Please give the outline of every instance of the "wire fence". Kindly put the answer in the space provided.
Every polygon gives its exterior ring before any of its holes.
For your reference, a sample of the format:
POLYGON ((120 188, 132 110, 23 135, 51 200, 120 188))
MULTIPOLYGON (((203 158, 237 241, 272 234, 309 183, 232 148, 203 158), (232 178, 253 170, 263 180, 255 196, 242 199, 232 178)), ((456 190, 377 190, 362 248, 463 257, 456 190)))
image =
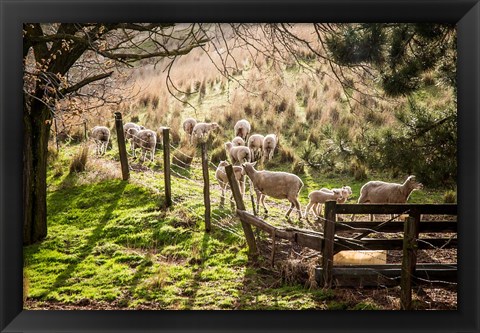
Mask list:
MULTIPOLYGON (((291 207, 282 200, 267 198, 268 214, 263 207, 258 207, 254 189, 247 176, 245 176, 245 192, 242 196, 246 211, 251 213, 278 230, 295 230, 300 233, 315 235, 323 238, 323 244, 332 243, 333 254, 348 251, 361 251, 364 261, 379 262, 379 251, 383 251, 383 260, 388 264, 399 264, 405 260, 405 251, 401 249, 405 236, 403 228, 392 228, 406 216, 412 213, 409 209, 396 212, 389 219, 387 214, 376 215, 383 220, 373 224, 366 221, 348 221, 352 215, 340 212, 333 219, 328 217, 326 210, 324 216, 317 216, 311 212, 301 220, 296 217, 299 212, 295 207, 291 212, 291 219, 286 219, 285 214, 291 207), (334 223, 337 229, 329 240, 323 233, 328 223, 334 223)), ((209 207, 208 218, 213 226, 218 229, 240 239, 245 239, 245 235, 240 225, 236 210, 236 204, 229 186, 223 190, 215 175, 218 166, 211 161, 204 164, 196 149, 180 144, 176 146, 164 140, 163 153, 167 144, 170 164, 167 171, 164 166, 163 172, 171 174, 174 187, 171 196, 172 205, 186 210, 199 221, 207 217, 205 197, 205 175, 207 175, 209 184, 208 207, 209 207), (207 166, 207 173, 202 172, 202 164, 207 166)), ((431 230, 419 230, 415 240, 419 250, 415 252, 415 262, 423 271, 423 263, 443 263, 442 269, 456 269, 457 258, 456 247, 457 235, 455 230, 436 228, 432 226, 431 230), (439 234, 448 236, 446 238, 438 238, 439 234)), ((161 164, 155 162, 145 165, 143 160, 135 163, 130 153, 130 170, 142 172, 143 178, 135 179, 156 193, 160 193, 161 164)), ((402 276, 401 270, 394 274, 384 272, 378 268, 364 266, 362 271, 377 274, 377 286, 386 286, 398 283, 402 276)), ((456 281, 428 276, 428 272, 422 276, 415 271, 409 275, 418 282, 432 284, 457 285, 456 281)), ((456 215, 423 214, 418 216, 419 223, 421 215, 425 219, 419 225, 425 225, 434 215, 441 226, 443 222, 456 221, 456 215), (437 219, 447 219, 447 221, 441 221, 437 219)), ((313 257, 325 257, 325 249, 305 251, 293 251, 299 258, 307 260, 313 257)), ((267 234, 263 239, 269 239, 272 244, 268 249, 275 252, 275 233, 267 234)), ((360 219, 366 215, 358 212, 360 219)))

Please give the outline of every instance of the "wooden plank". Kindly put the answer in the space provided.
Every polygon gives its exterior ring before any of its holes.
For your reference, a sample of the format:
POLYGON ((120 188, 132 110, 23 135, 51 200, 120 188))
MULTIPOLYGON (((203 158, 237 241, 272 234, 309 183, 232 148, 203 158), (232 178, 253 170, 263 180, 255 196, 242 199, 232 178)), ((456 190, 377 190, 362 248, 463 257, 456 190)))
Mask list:
POLYGON ((321 283, 322 287, 330 288, 332 284, 332 276, 333 260, 335 243, 334 243, 336 211, 336 201, 327 201, 325 204, 324 236, 322 252, 323 279, 321 283))
MULTIPOLYGON (((231 190, 236 204, 237 210, 237 215, 239 210, 241 211, 245 211, 245 207, 241 193, 233 171, 233 165, 226 165, 225 169, 231 190)), ((240 218, 241 220, 242 229, 243 229, 249 249, 249 254, 252 256, 256 256, 258 252, 254 235, 251 226, 240 218)))
MULTIPOLYGON (((381 232, 390 233, 403 232, 404 225, 404 221, 391 221, 385 224, 377 230, 378 225, 384 222, 376 221, 353 221, 351 222, 337 222, 336 229, 337 233, 339 232, 348 231, 363 232, 374 229, 375 230, 371 232, 381 232)), ((438 233, 456 233, 458 223, 455 221, 420 221, 419 232, 422 233, 427 233, 431 232, 438 233)))
POLYGON ((417 212, 421 214, 434 214, 457 215, 457 204, 337 204, 336 209, 336 214, 408 214, 408 212, 417 212))
POLYGON ((206 232, 210 232, 211 228, 211 214, 210 199, 209 182, 208 159, 207 151, 206 142, 201 142, 201 149, 202 169, 204 186, 203 189, 204 198, 205 214, 205 228, 206 232))
POLYGON ((321 251, 322 251, 323 247, 323 239, 322 237, 310 234, 307 234, 299 232, 295 232, 294 235, 295 242, 299 245, 305 247, 307 247, 314 250, 321 251))
POLYGON ((275 234, 275 238, 285 239, 298 244, 301 246, 307 247, 318 251, 322 251, 323 238, 321 234, 312 233, 304 232, 300 230, 294 229, 284 229, 275 227, 271 225, 259 218, 245 211, 237 210, 237 214, 241 220, 262 230, 270 234, 275 234))
MULTIPOLYGON (((343 239, 336 238, 335 245, 335 252, 346 250, 403 250, 403 239, 373 239, 365 238, 361 240, 351 241, 347 241, 343 239)), ((445 249, 457 248, 458 242, 457 238, 433 238, 431 239, 421 238, 418 243, 418 249, 433 249, 441 247, 445 249)))
POLYGON ((121 162, 122 178, 124 180, 129 180, 129 170, 127 153, 126 148, 123 128, 122 115, 120 112, 115 112, 115 123, 117 135, 117 141, 119 149, 120 161, 121 162))
POLYGON ((172 206, 171 184, 171 180, 170 157, 170 133, 169 135, 170 129, 168 128, 163 128, 162 132, 163 136, 163 151, 164 171, 165 193, 165 197, 166 207, 172 206))
MULTIPOLYGON (((388 286, 396 286, 400 284, 401 270, 401 266, 397 264, 386 264, 382 265, 358 265, 334 266, 332 270, 333 285, 337 287, 378 287, 379 285, 388 286)), ((422 285, 426 284, 443 285, 456 282, 458 277, 457 264, 426 264, 417 264, 416 272, 412 280, 412 285, 422 285)), ((318 283, 322 282, 323 270, 319 265, 315 270, 315 278, 318 283)))

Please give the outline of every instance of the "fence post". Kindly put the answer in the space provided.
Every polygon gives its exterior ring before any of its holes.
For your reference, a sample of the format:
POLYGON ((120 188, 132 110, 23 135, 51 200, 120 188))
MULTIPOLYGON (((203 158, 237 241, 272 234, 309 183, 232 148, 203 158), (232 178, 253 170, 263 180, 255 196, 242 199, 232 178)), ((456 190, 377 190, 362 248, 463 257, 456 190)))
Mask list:
POLYGON ((169 129, 170 128, 163 128, 162 132, 163 136, 163 148, 164 170, 165 192, 166 207, 172 206, 171 187, 171 179, 170 160, 169 129))
POLYGON ((84 127, 84 140, 87 141, 87 122, 85 119, 83 123, 84 127))
POLYGON ((56 150, 58 154, 59 151, 58 134, 58 131, 56 118, 54 118, 54 124, 55 132, 55 136, 56 150))
POLYGON ((121 165, 122 175, 123 180, 128 180, 129 178, 129 170, 127 154, 124 135, 122 118, 122 114, 119 112, 115 112, 115 123, 117 135, 117 140, 119 148, 119 152, 121 165))
POLYGON ((334 247, 335 221, 336 223, 336 201, 327 201, 325 204, 325 210, 324 233, 324 237, 322 253, 323 283, 324 287, 329 288, 331 287, 333 278, 332 278, 334 247))
MULTIPOLYGON (((245 206, 239 188, 237 181, 236 181, 232 165, 226 165, 225 169, 229 183, 236 205, 236 209, 245 211, 245 206)), ((246 239, 249 249, 249 254, 254 257, 257 253, 257 250, 255 238, 252 230, 251 225, 241 220, 241 224, 245 234, 246 239)))
POLYGON ((205 214, 205 228, 206 232, 210 232, 211 228, 210 213, 210 198, 209 183, 208 160, 207 150, 206 146, 206 142, 202 142, 201 147, 202 155, 201 153, 202 162, 202 166, 204 185, 203 192, 204 196, 205 214))
POLYGON ((412 282, 415 272, 417 257, 417 240, 419 232, 419 227, 420 215, 416 214, 415 216, 410 216, 404 225, 403 254, 402 258, 401 281, 401 298, 400 298, 402 310, 412 310, 412 282))

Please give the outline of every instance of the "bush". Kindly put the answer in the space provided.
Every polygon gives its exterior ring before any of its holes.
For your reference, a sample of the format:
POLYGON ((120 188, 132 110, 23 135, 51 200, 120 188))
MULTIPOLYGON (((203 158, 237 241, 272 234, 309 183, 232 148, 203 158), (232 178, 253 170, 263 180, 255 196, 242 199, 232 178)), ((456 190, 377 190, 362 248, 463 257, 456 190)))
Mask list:
POLYGON ((305 174, 304 166, 305 164, 304 162, 300 160, 296 160, 293 164, 291 169, 291 173, 298 175, 301 174, 305 174))
POLYGON ((185 146, 187 147, 182 147, 174 151, 172 161, 173 164, 176 164, 183 168, 189 167, 191 164, 195 155, 195 148, 192 146, 185 146))
POLYGON ((446 192, 445 193, 443 197, 443 202, 446 203, 456 203, 457 201, 457 196, 455 191, 451 190, 446 192))
POLYGON ((82 172, 86 170, 86 165, 88 158, 88 149, 89 151, 88 145, 84 144, 85 145, 81 145, 79 151, 74 155, 70 165, 70 173, 77 172, 82 172))
POLYGON ((212 163, 217 164, 221 161, 227 160, 227 157, 225 148, 222 146, 221 146, 214 149, 211 154, 211 159, 212 163))

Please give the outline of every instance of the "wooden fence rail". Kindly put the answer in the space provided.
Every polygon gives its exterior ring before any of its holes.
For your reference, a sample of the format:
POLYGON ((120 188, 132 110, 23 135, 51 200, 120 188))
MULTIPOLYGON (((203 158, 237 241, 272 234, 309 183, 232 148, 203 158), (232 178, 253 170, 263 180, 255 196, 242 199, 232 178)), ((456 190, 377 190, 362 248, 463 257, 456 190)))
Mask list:
POLYGON ((456 204, 351 204, 338 204, 334 201, 326 202, 325 209, 324 235, 321 267, 317 268, 316 277, 323 286, 331 287, 334 281, 336 286, 355 285, 383 285, 401 284, 401 309, 411 309, 411 290, 413 284, 439 282, 445 283, 456 281, 457 275, 457 263, 447 264, 427 264, 417 265, 417 250, 422 249, 445 249, 457 247, 457 239, 452 237, 448 238, 419 238, 419 234, 428 232, 443 233, 457 233, 457 222, 449 221, 421 221, 422 215, 456 215, 458 209, 456 204), (343 267, 339 266, 334 266, 333 259, 334 254, 344 250, 402 250, 402 265, 379 265, 373 266, 360 265, 343 267), (336 214, 409 214, 406 222, 391 221, 387 222, 337 222, 336 214), (376 232, 403 232, 405 237, 398 239, 379 239, 365 238, 368 234, 376 232), (360 232, 360 236, 349 238, 341 238, 336 233, 343 231, 351 231, 360 232))

